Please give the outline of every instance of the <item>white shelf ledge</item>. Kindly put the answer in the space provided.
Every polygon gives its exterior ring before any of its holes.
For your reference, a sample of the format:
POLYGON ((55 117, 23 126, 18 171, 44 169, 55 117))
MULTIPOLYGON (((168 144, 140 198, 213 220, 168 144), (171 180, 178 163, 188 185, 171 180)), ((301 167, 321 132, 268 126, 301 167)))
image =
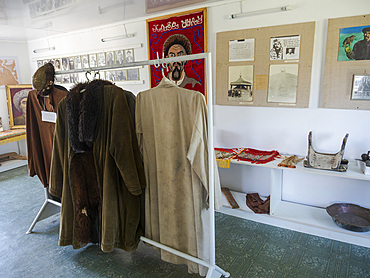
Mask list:
POLYGON ((240 209, 231 209, 224 195, 223 198, 223 206, 220 210, 220 212, 230 215, 266 224, 280 227, 318 236, 340 241, 358 245, 370 248, 370 232, 363 233, 359 232, 353 232, 342 228, 335 224, 331 217, 327 214, 325 209, 305 205, 282 201, 278 205, 274 212, 270 215, 262 214, 256 214, 247 207, 246 202, 246 193, 242 193, 231 191, 233 196, 239 205, 240 209))
POLYGON ((26 165, 27 165, 27 160, 8 160, 10 161, 1 162, 0 171, 0 173, 3 172, 20 167, 26 165))

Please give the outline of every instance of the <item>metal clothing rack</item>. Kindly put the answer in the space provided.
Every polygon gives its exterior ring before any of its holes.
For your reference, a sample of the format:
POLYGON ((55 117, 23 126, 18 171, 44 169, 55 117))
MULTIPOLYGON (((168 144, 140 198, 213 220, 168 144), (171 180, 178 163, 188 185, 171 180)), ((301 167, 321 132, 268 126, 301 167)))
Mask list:
MULTIPOLYGON (((230 273, 225 271, 216 265, 215 260, 215 224, 214 201, 214 159, 213 152, 214 154, 213 143, 213 109, 212 78, 211 69, 212 71, 211 53, 205 53, 195 54, 176 57, 158 59, 141 61, 128 63, 121 65, 105 66, 86 69, 63 71, 56 73, 56 75, 71 73, 82 72, 89 70, 92 71, 96 71, 109 69, 133 67, 140 66, 145 66, 163 64, 174 62, 202 59, 206 59, 207 85, 207 102, 208 114, 207 118, 208 122, 208 157, 209 193, 209 203, 210 225, 210 235, 209 233, 210 248, 209 253, 210 257, 209 262, 200 259, 185 253, 179 251, 157 242, 142 236, 140 240, 147 243, 178 256, 204 266, 208 268, 206 278, 218 278, 222 276, 226 277, 230 277, 230 273)), ((45 206, 49 199, 47 198, 43 207, 45 206)), ((32 231, 32 225, 30 229, 32 231)), ((39 213, 41 213, 42 208, 39 213)))

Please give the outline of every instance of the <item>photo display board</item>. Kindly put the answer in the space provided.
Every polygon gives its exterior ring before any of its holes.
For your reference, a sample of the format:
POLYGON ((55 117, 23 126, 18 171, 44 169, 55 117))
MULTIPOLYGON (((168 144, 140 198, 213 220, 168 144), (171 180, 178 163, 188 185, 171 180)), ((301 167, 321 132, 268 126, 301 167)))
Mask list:
POLYGON ((216 76, 216 104, 223 105, 235 105, 277 107, 293 107, 304 108, 308 107, 309 102, 313 48, 314 42, 315 22, 308 22, 295 24, 249 29, 217 33, 216 58, 217 69, 216 76))
POLYGON ((328 20, 328 27, 326 49, 323 93, 321 107, 326 108, 370 110, 370 49, 368 45, 370 41, 370 15, 357 16, 331 19, 328 20))

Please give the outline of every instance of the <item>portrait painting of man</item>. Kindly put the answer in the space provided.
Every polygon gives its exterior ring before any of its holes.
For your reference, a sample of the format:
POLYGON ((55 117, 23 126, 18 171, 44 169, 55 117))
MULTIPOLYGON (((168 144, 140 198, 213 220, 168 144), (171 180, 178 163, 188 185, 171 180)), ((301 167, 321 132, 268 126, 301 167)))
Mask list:
MULTIPOLYGON (((159 58, 168 58, 207 52, 206 39, 206 9, 200 9, 181 13, 147 20, 147 24, 149 40, 149 59, 157 59, 157 53, 159 58)), ((167 68, 162 72, 162 67, 156 68, 152 65, 150 69, 151 87, 155 87, 162 80, 163 75, 175 84, 186 89, 195 90, 205 94, 205 61, 202 59, 198 60, 193 60, 168 63, 167 68)))
POLYGON ((343 28, 340 29, 338 61, 364 60, 370 60, 370 25, 365 25, 367 26, 362 26, 343 28))

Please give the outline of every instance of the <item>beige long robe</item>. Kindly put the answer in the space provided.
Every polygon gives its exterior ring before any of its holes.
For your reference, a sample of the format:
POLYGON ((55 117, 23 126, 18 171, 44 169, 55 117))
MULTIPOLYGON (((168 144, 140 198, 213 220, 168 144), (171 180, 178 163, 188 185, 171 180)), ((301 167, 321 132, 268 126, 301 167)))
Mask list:
MULTIPOLYGON (((198 92, 180 88, 165 78, 157 87, 138 94, 136 105, 136 125, 139 145, 143 155, 144 167, 147 184, 145 200, 146 226, 146 237, 191 255, 209 261, 209 231, 208 190, 208 162, 207 139, 207 109, 204 96, 198 92)), ((161 258, 168 262, 179 264, 187 264, 189 273, 199 273, 206 276, 206 268, 178 257, 165 251, 161 251, 161 258)), ((221 193, 217 169, 215 166, 216 173, 215 182, 215 208, 218 209, 221 205, 221 193)))

